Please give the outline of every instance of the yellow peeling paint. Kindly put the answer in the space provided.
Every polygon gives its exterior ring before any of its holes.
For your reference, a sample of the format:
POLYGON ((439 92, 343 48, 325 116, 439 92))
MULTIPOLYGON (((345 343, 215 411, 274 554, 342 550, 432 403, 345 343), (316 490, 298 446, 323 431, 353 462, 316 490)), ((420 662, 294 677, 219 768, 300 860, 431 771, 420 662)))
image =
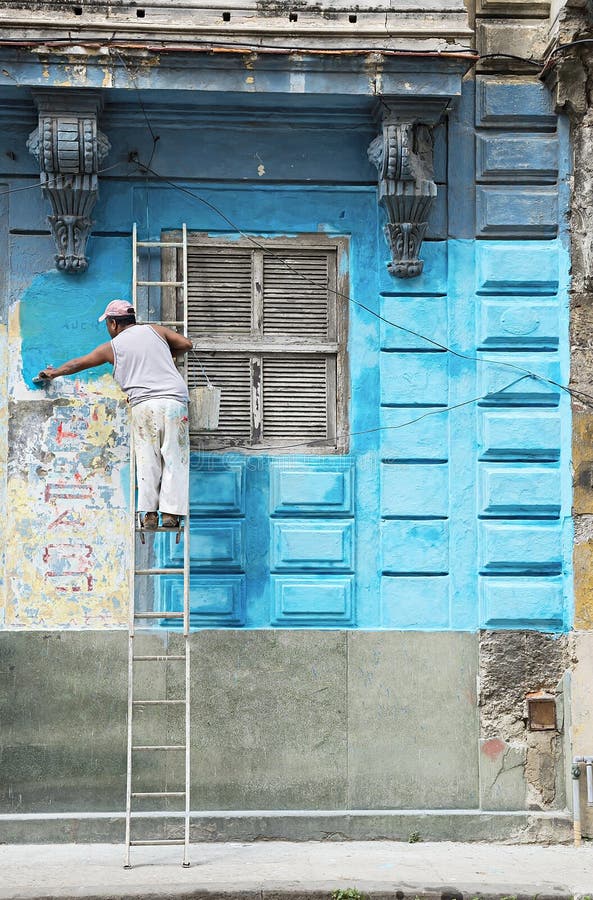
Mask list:
POLYGON ((574 618, 574 627, 578 630, 588 630, 593 629, 593 540, 576 543, 573 552, 575 609, 574 618))
POLYGON ((255 82, 255 78, 252 76, 247 76, 245 80, 247 84, 252 84, 255 82))
MULTIPOLYGON (((128 462, 129 413, 121 391, 109 373, 87 383, 73 378, 58 379, 42 390, 23 383, 18 370, 12 372, 14 396, 29 401, 26 407, 16 404, 12 447, 3 451, 0 442, 0 459, 11 453, 11 468, 6 487, 6 548, 4 593, 0 595, 4 627, 9 629, 120 628, 127 624, 128 580, 132 520, 129 507, 128 462)), ((9 371, 8 358, 20 358, 19 312, 17 303, 10 310, 8 327, 4 328, 0 359, 3 374, 9 371)), ((5 434, 7 385, 0 381, 3 399, 0 405, 0 438, 5 434)))
POLYGON ((109 68, 105 68, 103 71, 102 88, 111 88, 113 85, 113 71, 109 68))
MULTIPOLYGON (((7 522, 6 509, 6 485, 8 454, 8 397, 7 384, 8 362, 8 335, 6 325, 1 325, 0 330, 0 387, 0 514, 3 522, 7 522)), ((4 624, 6 600, 5 557, 6 542, 4 540, 0 546, 0 628, 4 624)))

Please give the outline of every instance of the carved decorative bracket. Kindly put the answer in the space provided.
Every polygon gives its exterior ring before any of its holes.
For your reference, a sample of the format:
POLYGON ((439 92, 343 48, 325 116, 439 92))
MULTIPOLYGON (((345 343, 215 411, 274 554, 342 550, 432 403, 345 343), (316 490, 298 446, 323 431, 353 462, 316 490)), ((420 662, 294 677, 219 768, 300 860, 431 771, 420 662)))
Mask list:
POLYGON ((423 262, 419 257, 420 249, 425 235, 429 214, 437 194, 437 188, 433 178, 433 142, 432 127, 417 121, 405 120, 394 111, 387 109, 382 121, 382 132, 373 140, 368 151, 370 161, 377 167, 379 175, 379 202, 385 209, 388 217, 385 232, 392 254, 392 260, 388 265, 389 271, 395 276, 404 278, 419 276, 423 269, 423 262))
POLYGON ((85 254, 87 241, 92 225, 91 214, 98 196, 98 168, 110 149, 109 140, 98 130, 97 119, 102 103, 100 93, 92 91, 34 91, 34 99, 38 108, 39 124, 29 137, 27 144, 29 151, 39 160, 42 194, 50 201, 53 213, 48 218, 57 249, 55 260, 57 269, 70 273, 83 272, 89 265, 85 254))

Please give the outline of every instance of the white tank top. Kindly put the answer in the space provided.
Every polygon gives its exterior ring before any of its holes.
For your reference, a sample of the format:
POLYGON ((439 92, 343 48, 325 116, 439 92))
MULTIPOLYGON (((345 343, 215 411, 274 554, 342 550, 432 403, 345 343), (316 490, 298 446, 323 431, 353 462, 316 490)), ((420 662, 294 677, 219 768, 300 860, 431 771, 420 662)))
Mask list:
POLYGON ((188 402, 188 390, 185 382, 175 365, 169 346, 164 338, 148 325, 135 325, 127 328, 119 334, 111 341, 114 355, 114 364, 113 377, 128 396, 131 405, 135 405, 144 401, 159 398, 173 399, 182 402, 188 402))

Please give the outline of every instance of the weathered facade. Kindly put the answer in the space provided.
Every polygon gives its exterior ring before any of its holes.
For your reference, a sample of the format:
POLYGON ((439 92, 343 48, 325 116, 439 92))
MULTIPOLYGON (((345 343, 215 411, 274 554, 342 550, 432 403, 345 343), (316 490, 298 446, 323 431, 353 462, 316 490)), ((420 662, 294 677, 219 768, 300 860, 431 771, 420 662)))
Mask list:
MULTIPOLYGON (((574 410, 576 440, 571 451, 569 316, 571 143, 566 107, 538 76, 549 39, 550 11, 547 3, 482 1, 472 12, 456 0, 417 4, 197 3, 167 4, 0 2, 2 338, 2 510, 6 539, 2 562, 2 832, 5 840, 116 839, 123 833, 127 606, 130 529, 127 409, 107 370, 35 388, 31 379, 44 366, 86 352, 106 337, 96 319, 111 298, 132 296, 132 224, 146 240, 175 239, 184 223, 189 233, 189 326, 201 363, 193 359, 190 376, 197 381, 201 364, 224 389, 221 429, 195 437, 192 457, 193 833, 196 838, 331 837, 566 839, 570 832, 570 762, 591 724, 580 696, 590 655, 586 549, 590 536, 586 443, 588 413, 574 410), (574 593, 571 459, 574 454, 577 546, 574 593)), ((137 297, 143 319, 176 316, 178 296, 164 292, 137 297)), ((155 278, 176 276, 180 259, 168 250, 140 261, 155 278)), ((174 609, 180 601, 178 579, 165 576, 148 602, 174 609)), ((147 763, 138 783, 176 782, 175 764, 147 763)), ((574 280, 573 322, 585 329, 587 280, 574 280)), ((166 566, 179 562, 179 546, 159 538, 155 555, 166 566)), ((180 640, 165 628, 144 636, 147 648, 180 640)), ((149 685, 157 697, 175 694, 172 673, 149 685)), ((160 733, 173 733, 179 723, 169 714, 160 733)))

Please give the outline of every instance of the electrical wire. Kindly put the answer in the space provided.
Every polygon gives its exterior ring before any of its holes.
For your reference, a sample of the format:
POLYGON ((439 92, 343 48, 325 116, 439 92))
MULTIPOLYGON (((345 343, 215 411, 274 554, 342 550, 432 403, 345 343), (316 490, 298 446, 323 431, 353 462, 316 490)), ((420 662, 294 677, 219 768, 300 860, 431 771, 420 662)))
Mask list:
MULTIPOLYGON (((518 365, 507 361, 463 353, 414 330, 392 321, 349 295, 336 289, 331 289, 333 294, 362 309, 382 322, 408 334, 421 339, 441 350, 463 360, 505 367, 551 385, 576 397, 583 403, 582 397, 587 397, 587 405, 593 406, 593 396, 577 390, 518 365)), ((305 275, 293 266, 283 257, 244 231, 213 203, 200 195, 177 184, 137 161, 138 168, 149 172, 159 181, 199 201, 218 215, 235 231, 254 245, 279 261, 290 271, 304 281, 318 288, 327 289, 327 285, 324 285, 305 275)))
MULTIPOLYGON (((335 442, 357 436, 386 431, 398 430, 416 423, 430 416, 442 414, 485 400, 491 395, 485 394, 452 405, 431 410, 405 422, 394 425, 385 425, 362 430, 341 432, 333 436, 284 445, 269 445, 249 446, 250 451, 256 452, 286 450, 301 448, 311 448, 317 446, 323 447, 335 442)), ((234 448, 228 444, 218 446, 205 446, 199 449, 203 452, 214 452, 226 450, 231 454, 234 449, 241 450, 241 445, 234 448)), ((531 376, 524 375, 496 391, 497 394, 503 393, 520 382, 531 376)))

